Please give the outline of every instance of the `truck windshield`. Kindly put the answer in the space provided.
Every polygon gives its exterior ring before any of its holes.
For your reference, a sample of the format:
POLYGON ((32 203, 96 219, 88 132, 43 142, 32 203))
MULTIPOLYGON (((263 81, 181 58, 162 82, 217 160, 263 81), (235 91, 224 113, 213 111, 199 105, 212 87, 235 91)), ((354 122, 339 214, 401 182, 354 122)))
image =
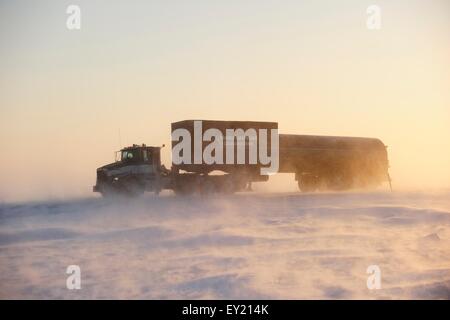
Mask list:
POLYGON ((122 153, 121 157, 122 161, 130 161, 134 159, 136 159, 136 151, 132 151, 128 150, 130 151, 122 151, 122 153))

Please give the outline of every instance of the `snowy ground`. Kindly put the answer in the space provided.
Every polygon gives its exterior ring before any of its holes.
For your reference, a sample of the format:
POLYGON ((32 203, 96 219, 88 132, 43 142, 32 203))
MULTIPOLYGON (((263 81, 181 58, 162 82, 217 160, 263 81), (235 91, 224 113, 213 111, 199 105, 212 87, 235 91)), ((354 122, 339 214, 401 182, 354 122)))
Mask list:
POLYGON ((393 299, 450 299, 450 192, 430 194, 420 193, 377 193, 306 194, 288 193, 245 194, 203 198, 199 197, 185 198, 168 195, 157 197, 151 195, 129 202, 109 202, 96 198, 57 202, 9 204, 0 205, 0 298, 55 298, 74 299, 97 298, 166 299, 171 298, 268 299, 393 299), (80 265, 82 279, 81 290, 66 290, 66 267, 72 264, 80 265), (381 268, 382 289, 367 290, 368 265, 377 265, 381 268))

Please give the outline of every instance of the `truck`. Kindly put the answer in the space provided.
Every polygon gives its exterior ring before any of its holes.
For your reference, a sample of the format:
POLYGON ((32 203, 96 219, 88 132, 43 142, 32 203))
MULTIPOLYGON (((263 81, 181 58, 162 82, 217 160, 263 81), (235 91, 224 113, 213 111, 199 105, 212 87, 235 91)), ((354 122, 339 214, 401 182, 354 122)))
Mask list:
POLYGON ((267 162, 255 161, 255 159, 269 159, 269 149, 272 160, 277 159, 277 173, 294 173, 300 192, 312 192, 324 190, 347 190, 353 188, 365 188, 377 186, 385 182, 390 182, 387 148, 381 140, 374 138, 278 134, 278 124, 274 122, 199 120, 185 120, 172 123, 172 164, 169 169, 161 163, 161 146, 148 146, 144 144, 136 144, 122 149, 116 153, 116 161, 98 168, 94 192, 98 192, 105 197, 120 195, 134 196, 142 194, 147 191, 158 194, 163 190, 172 190, 175 194, 186 195, 193 194, 232 193, 252 190, 252 183, 268 181, 270 174, 261 174, 267 167, 267 162), (190 142, 176 137, 177 131, 191 138, 190 142), (174 161, 174 150, 181 150, 178 155, 183 161, 174 161), (267 132, 277 133, 268 138, 267 132), (215 161, 202 157, 210 155, 215 161), (261 142, 267 143, 266 147, 261 142), (215 148, 210 147, 215 143, 215 148))

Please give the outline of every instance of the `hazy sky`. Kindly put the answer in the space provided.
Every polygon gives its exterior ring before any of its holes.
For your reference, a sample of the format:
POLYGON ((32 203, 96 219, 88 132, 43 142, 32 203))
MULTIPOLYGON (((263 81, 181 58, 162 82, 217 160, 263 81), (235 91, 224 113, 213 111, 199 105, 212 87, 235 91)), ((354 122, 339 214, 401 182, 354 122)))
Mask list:
MULTIPOLYGON (((396 187, 450 187, 450 2, 446 0, 398 1, 263 1, 186 1, 1 1, 0 6, 0 201, 10 201, 90 195, 96 168, 113 160, 113 152, 119 148, 119 129, 122 144, 145 143, 152 145, 169 144, 170 122, 186 119, 263 120, 278 121, 281 133, 365 136, 381 138, 389 147, 392 176, 396 187), (382 10, 381 30, 368 30, 366 8, 372 4, 378 4, 382 10), (71 3, 81 7, 81 30, 68 30, 66 9, 71 3)), ((170 148, 165 148, 164 160, 168 166, 170 148)))

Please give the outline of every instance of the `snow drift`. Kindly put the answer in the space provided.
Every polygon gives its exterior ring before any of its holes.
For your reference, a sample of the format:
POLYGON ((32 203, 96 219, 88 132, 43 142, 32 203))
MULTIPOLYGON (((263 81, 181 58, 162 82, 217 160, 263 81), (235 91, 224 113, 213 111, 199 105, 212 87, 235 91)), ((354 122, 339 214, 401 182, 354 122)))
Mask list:
POLYGON ((281 194, 263 193, 210 197, 178 197, 168 194, 158 197, 148 195, 131 201, 111 202, 96 198, 57 202, 22 203, 0 205, 0 298, 73 299, 109 298, 144 299, 357 299, 450 299, 450 192, 436 193, 342 193, 309 194, 287 193, 281 194), (74 264, 81 267, 81 290, 67 290, 66 285, 66 267, 74 264), (369 265, 379 265, 381 272, 381 290, 369 290, 366 285, 368 275, 365 271, 369 265))

